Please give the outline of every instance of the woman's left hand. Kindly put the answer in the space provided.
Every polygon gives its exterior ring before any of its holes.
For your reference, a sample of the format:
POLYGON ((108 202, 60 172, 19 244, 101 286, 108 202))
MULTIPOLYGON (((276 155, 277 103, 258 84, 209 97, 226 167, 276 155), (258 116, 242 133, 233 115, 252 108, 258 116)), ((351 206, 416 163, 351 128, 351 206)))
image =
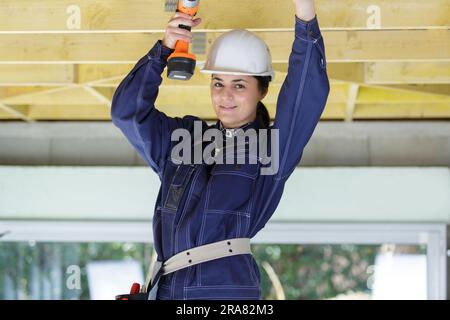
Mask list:
POLYGON ((296 13, 297 17, 304 21, 308 21, 313 20, 316 14, 314 0, 293 0, 294 6, 295 4, 296 13))

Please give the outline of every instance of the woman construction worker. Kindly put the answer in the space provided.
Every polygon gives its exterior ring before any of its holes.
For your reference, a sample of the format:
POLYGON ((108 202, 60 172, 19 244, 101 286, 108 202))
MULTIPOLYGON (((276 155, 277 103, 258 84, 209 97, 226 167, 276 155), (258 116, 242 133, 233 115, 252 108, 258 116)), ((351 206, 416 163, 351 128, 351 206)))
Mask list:
MULTIPOLYGON (((295 36, 289 60, 288 73, 279 93, 274 123, 271 127, 269 115, 262 101, 267 93, 269 82, 274 79, 270 52, 266 44, 254 34, 245 30, 233 30, 220 36, 210 48, 205 65, 201 72, 211 74, 210 88, 213 108, 219 120, 212 126, 194 116, 172 118, 157 110, 155 103, 168 57, 174 50, 177 40, 191 41, 192 33, 178 25, 199 26, 201 19, 177 12, 170 20, 163 39, 157 41, 153 47, 135 66, 118 87, 113 97, 111 114, 113 122, 123 133, 141 156, 159 176, 161 185, 154 210, 153 221, 154 244, 158 257, 159 267, 154 274, 151 294, 157 299, 261 299, 259 269, 251 253, 249 240, 263 228, 274 212, 281 198, 286 181, 299 162, 305 146, 311 137, 325 106, 329 91, 324 45, 319 28, 313 0, 293 0, 295 4, 295 36), (261 174, 267 163, 213 163, 203 160, 199 163, 187 163, 173 157, 172 150, 177 143, 170 137, 177 129, 193 134, 195 128, 201 128, 202 132, 212 129, 218 131, 225 142, 238 136, 269 129, 269 135, 277 134, 276 144, 268 147, 279 159, 279 166, 269 174, 261 174)), ((234 158, 244 155, 244 159, 249 160, 247 143, 231 148, 234 158)), ((224 152, 217 142, 200 142, 202 150, 214 150, 214 154, 224 152)), ((195 137, 191 141, 198 146, 199 142, 195 137)))

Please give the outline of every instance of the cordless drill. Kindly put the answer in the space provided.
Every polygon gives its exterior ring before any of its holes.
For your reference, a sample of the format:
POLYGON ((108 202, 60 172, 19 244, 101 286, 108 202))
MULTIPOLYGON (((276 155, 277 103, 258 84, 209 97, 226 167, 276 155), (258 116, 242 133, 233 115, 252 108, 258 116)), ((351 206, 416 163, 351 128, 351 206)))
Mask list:
MULTIPOLYGON (((189 53, 189 43, 185 41, 178 40, 175 47, 175 51, 169 56, 167 61, 168 71, 168 78, 178 80, 189 80, 193 75, 195 70, 196 62, 196 56, 189 53)), ((179 0, 178 3, 177 10, 176 11, 191 15, 193 17, 196 15, 199 7, 199 0, 179 0)), ((180 24, 179 27, 190 31, 192 27, 180 24)))

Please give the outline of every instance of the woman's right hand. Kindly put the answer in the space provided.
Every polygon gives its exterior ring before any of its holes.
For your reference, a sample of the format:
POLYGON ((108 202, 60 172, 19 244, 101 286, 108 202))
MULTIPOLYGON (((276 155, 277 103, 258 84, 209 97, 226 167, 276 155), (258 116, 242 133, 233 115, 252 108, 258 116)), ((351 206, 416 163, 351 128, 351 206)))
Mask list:
POLYGON ((197 26, 201 23, 201 18, 192 19, 194 18, 187 14, 180 12, 176 12, 174 16, 169 20, 162 43, 165 46, 171 49, 175 49, 176 43, 179 39, 180 40, 191 43, 193 37, 192 32, 178 27, 180 24, 190 26, 193 28, 197 26))

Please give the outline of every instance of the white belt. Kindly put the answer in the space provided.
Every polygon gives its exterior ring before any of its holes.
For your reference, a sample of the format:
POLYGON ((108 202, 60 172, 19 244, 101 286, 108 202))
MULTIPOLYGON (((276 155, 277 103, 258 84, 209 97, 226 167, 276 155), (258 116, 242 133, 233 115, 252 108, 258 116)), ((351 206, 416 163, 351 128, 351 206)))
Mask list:
POLYGON ((230 256, 242 254, 251 254, 250 242, 250 238, 238 238, 234 239, 230 239, 204 245, 189 249, 181 252, 175 255, 162 264, 162 275, 166 275, 184 268, 208 261, 230 256))
POLYGON ((235 238, 216 242, 192 248, 181 252, 173 256, 164 262, 162 263, 157 261, 153 273, 151 280, 151 288, 150 299, 155 297, 160 277, 187 267, 193 266, 205 262, 225 257, 243 254, 252 254, 250 244, 250 238, 235 238))

